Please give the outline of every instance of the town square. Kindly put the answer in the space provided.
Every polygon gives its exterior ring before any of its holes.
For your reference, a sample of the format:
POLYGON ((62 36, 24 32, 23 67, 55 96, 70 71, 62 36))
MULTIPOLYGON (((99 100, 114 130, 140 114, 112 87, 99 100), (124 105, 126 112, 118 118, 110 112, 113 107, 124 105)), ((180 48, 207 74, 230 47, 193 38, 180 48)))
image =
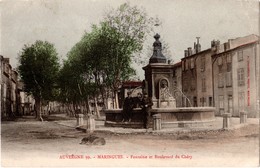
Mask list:
POLYGON ((137 1, 111 0, 74 0, 34 1, 4 0, 1 4, 1 39, 0 66, 1 152, 1 166, 6 167, 128 167, 179 167, 183 166, 194 167, 220 167, 224 166, 257 167, 260 162, 259 155, 260 67, 259 28, 259 2, 238 0, 223 1, 187 0, 137 1))

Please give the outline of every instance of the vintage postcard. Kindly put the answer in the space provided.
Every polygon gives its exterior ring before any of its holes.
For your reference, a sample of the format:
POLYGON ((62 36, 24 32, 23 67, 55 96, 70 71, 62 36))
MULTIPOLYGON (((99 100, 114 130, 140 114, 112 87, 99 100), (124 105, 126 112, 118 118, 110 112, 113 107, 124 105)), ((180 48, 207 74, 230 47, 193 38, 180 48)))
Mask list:
POLYGON ((260 71, 259 16, 260 4, 259 0, 216 0, 212 1, 206 0, 82 0, 0 0, 0 100, 1 122, 1 167, 224 167, 258 167, 260 163, 259 153, 260 71))

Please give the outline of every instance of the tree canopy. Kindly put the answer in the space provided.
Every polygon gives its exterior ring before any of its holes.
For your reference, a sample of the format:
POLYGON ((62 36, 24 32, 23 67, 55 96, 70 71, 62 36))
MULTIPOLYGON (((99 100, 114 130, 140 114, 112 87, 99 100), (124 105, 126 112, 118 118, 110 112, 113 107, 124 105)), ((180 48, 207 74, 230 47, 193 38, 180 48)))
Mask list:
MULTIPOLYGON (((18 68, 21 78, 24 83, 24 88, 26 92, 33 95, 36 101, 36 106, 43 100, 53 100, 55 93, 55 86, 57 77, 59 70, 59 64, 58 55, 54 46, 54 45, 46 41, 37 41, 31 45, 25 45, 22 50, 19 59, 20 64, 18 68)), ((41 117, 40 116, 39 106, 36 113, 38 113, 37 117, 41 117)))
POLYGON ((92 26, 91 32, 86 32, 81 39, 70 51, 67 55, 67 59, 64 64, 60 74, 60 82, 62 86, 62 94, 68 93, 66 97, 79 102, 86 100, 86 95, 94 97, 98 97, 96 96, 101 93, 103 98, 107 97, 109 93, 105 92, 111 90, 116 101, 117 92, 121 82, 127 80, 135 74, 135 70, 131 67, 132 60, 137 58, 137 53, 141 51, 143 47, 143 43, 146 37, 146 34, 150 32, 153 26, 153 18, 148 17, 143 9, 139 9, 135 6, 131 7, 129 3, 125 3, 116 9, 112 9, 106 13, 104 20, 100 24, 92 26))

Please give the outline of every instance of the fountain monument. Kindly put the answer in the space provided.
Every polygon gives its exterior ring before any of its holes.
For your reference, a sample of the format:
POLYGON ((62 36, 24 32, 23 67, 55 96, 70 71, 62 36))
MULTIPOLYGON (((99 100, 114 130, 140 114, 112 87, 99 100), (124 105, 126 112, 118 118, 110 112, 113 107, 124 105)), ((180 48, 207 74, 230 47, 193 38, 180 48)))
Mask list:
MULTIPOLYGON (((153 44, 153 54, 149 60, 149 64, 142 69, 145 71, 145 85, 143 89, 147 94, 148 92, 148 97, 152 99, 153 105, 151 111, 151 118, 159 119, 160 123, 160 126, 154 126, 157 122, 150 122, 150 127, 156 128, 177 127, 192 127, 203 126, 215 120, 215 107, 176 107, 176 99, 173 95, 174 89, 173 74, 174 76, 174 65, 167 62, 166 58, 162 52, 162 45, 159 39, 161 35, 157 34, 154 36, 155 40, 153 44)), ((104 110, 106 115, 106 119, 105 126, 117 126, 130 127, 135 128, 142 127, 142 122, 143 116, 142 112, 140 108, 133 109, 132 122, 125 124, 120 122, 122 119, 122 109, 110 109, 104 110)))

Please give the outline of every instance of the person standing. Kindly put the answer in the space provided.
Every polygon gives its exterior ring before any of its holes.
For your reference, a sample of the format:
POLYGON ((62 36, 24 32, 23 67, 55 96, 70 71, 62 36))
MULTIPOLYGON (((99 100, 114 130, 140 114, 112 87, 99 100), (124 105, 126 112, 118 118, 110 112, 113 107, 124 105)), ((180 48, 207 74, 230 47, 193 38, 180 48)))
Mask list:
POLYGON ((148 129, 149 127, 150 117, 151 113, 150 115, 151 108, 153 104, 152 100, 148 97, 147 93, 144 93, 143 95, 142 104, 141 102, 142 107, 143 119, 144 128, 148 129))
POLYGON ((133 97, 134 104, 134 108, 141 108, 142 99, 143 99, 142 93, 138 92, 140 93, 137 93, 137 97, 133 97))
POLYGON ((122 122, 131 122, 132 114, 133 107, 134 103, 133 102, 133 98, 131 96, 131 92, 127 92, 127 96, 124 101, 123 106, 123 111, 122 116, 123 114, 123 118, 122 122))

